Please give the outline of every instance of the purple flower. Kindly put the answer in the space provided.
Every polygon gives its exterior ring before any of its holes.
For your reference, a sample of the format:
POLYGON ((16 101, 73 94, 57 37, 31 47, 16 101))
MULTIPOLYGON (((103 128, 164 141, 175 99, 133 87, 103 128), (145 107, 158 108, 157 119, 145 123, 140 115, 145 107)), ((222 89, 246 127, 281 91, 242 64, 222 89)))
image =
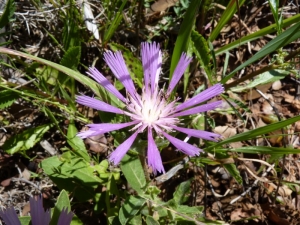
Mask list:
MULTIPOLYGON (((45 211, 43 207, 43 202, 41 196, 38 196, 34 197, 30 197, 30 204, 31 224, 34 225, 47 225, 50 223, 51 217, 49 209, 45 211)), ((4 210, 0 210, 0 215, 6 225, 21 225, 21 224, 15 211, 13 207, 4 210)), ((73 216, 72 212, 67 213, 67 209, 63 209, 61 212, 57 225, 70 225, 73 216)))
POLYGON ((43 207, 43 201, 41 196, 39 195, 40 196, 32 197, 29 199, 30 203, 30 207, 31 221, 32 225, 39 225, 43 224, 47 225, 49 224, 51 219, 50 215, 50 211, 48 210, 45 211, 43 207))
POLYGON ((139 133, 147 132, 148 136, 148 147, 147 156, 148 164, 152 169, 154 173, 159 172, 165 172, 159 151, 153 137, 156 133, 159 137, 164 137, 170 141, 177 149, 190 156, 194 156, 199 155, 202 150, 190 144, 171 136, 169 133, 173 131, 178 131, 194 137, 201 138, 215 142, 219 135, 210 132, 180 127, 180 119, 177 117, 199 113, 214 109, 220 105, 223 101, 217 101, 210 103, 199 105, 202 103, 222 93, 224 89, 221 84, 217 84, 202 92, 181 104, 177 104, 178 99, 171 99, 170 96, 175 87, 178 83, 191 60, 186 54, 182 54, 169 85, 167 90, 161 89, 158 85, 159 76, 161 71, 162 55, 158 44, 154 43, 142 43, 141 56, 144 73, 144 86, 140 95, 136 90, 127 68, 121 52, 114 52, 109 51, 104 54, 104 59, 118 80, 122 83, 125 88, 128 96, 124 97, 96 68, 90 68, 88 74, 98 82, 108 91, 118 98, 127 108, 121 109, 94 98, 86 96, 77 96, 76 101, 80 104, 102 111, 126 115, 132 121, 118 124, 105 123, 99 124, 88 124, 90 130, 77 133, 80 138, 86 138, 131 126, 132 135, 115 149, 108 158, 115 164, 118 164, 131 146, 139 133))
POLYGON ((63 208, 59 217, 59 219, 57 225, 70 225, 71 222, 73 217, 73 213, 71 212, 66 212, 68 211, 67 208, 64 208, 64 210, 63 208))
POLYGON ((9 207, 11 208, 7 208, 3 210, 2 208, 0 211, 0 215, 3 220, 4 221, 6 225, 21 225, 21 224, 16 213, 16 212, 13 207, 9 207))

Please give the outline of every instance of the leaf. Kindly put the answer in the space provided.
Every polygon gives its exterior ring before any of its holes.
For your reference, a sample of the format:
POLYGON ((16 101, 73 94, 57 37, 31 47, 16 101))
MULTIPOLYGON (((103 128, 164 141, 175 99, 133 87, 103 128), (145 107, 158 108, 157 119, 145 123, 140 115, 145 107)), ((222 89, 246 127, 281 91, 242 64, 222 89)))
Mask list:
POLYGON ((151 216, 147 215, 146 220, 146 224, 149 225, 158 225, 161 224, 157 221, 151 216))
MULTIPOLYGON (((128 69, 131 77, 135 84, 136 83, 141 89, 143 86, 143 68, 140 60, 134 56, 132 52, 128 49, 121 45, 114 43, 110 44, 109 45, 113 51, 121 51, 128 69)), ((120 81, 117 81, 118 86, 117 89, 119 90, 123 88, 123 86, 120 81)))
MULTIPOLYGON (((272 24, 272 25, 266 27, 246 36, 242 37, 241 38, 226 45, 216 50, 215 53, 217 56, 233 49, 239 46, 247 43, 257 39, 265 35, 273 33, 276 31, 276 24, 272 24)), ((284 28, 289 26, 299 21, 300 17, 300 14, 296 14, 296 15, 282 21, 282 27, 280 28, 284 28)))
POLYGON ((17 51, 11 49, 0 47, 0 53, 11 55, 19 56, 36 61, 49 66, 59 71, 64 73, 90 88, 96 95, 100 97, 100 99, 106 102, 111 103, 115 106, 122 108, 122 102, 117 99, 114 95, 108 92, 101 86, 96 82, 90 78, 78 72, 71 69, 58 64, 38 57, 28 54, 17 51))
POLYGON ((68 213, 71 209, 69 198, 67 192, 64 190, 62 190, 59 195, 56 202, 52 216, 51 220, 50 225, 57 225, 59 217, 63 209, 67 209, 68 211, 68 213))
POLYGON ((121 224, 124 225, 132 218, 143 208, 146 201, 145 199, 138 196, 129 196, 125 201, 121 208, 120 207, 119 215, 119 219, 121 224))
POLYGON ((71 120, 68 127, 67 137, 67 141, 70 146, 74 149, 77 155, 83 158, 86 162, 90 162, 90 158, 88 154, 84 143, 82 139, 77 136, 78 131, 75 125, 74 120, 71 120))
POLYGON ((246 91, 253 88, 258 86, 258 85, 270 83, 277 81, 282 79, 289 74, 290 74, 290 72, 283 70, 276 69, 274 70, 267 71, 261 74, 255 79, 246 85, 244 86, 239 86, 230 88, 231 91, 237 92, 241 92, 246 91))
POLYGON ((143 193, 143 189, 146 187, 146 181, 144 171, 142 167, 141 163, 138 157, 131 157, 127 155, 125 155, 122 160, 121 163, 121 169, 125 176, 127 181, 130 185, 135 191, 140 194, 143 193))
POLYGON ((31 217, 29 216, 21 216, 23 217, 19 217, 19 219, 21 223, 21 225, 30 225, 31 217))
POLYGON ((300 120, 300 116, 296 116, 292 118, 291 118, 275 123, 270 124, 266 126, 257 128, 252 130, 235 135, 226 139, 226 140, 216 143, 213 145, 207 148, 208 149, 212 149, 218 146, 220 146, 229 143, 243 141, 248 140, 253 138, 257 138, 260 136, 271 132, 282 128, 287 126, 300 120))
POLYGON ((5 90, 0 92, 0 110, 2 110, 10 106, 20 97, 18 93, 8 90, 5 90))
POLYGON ((76 70, 78 65, 79 65, 81 54, 81 47, 79 46, 73 46, 75 47, 70 47, 64 55, 60 62, 60 64, 74 70, 76 70))
POLYGON ((3 146, 2 145, 3 150, 10 154, 13 154, 21 151, 25 151, 28 150, 33 147, 36 143, 40 141, 40 140, 46 132, 50 129, 51 125, 47 124, 28 129, 19 134, 15 135, 5 142, 3 146))
POLYGON ((94 174, 94 169, 86 162, 71 155, 70 158, 65 160, 61 156, 61 160, 56 156, 48 158, 44 160, 40 163, 40 166, 44 171, 54 182, 61 190, 64 189, 73 194, 79 201, 83 202, 94 197, 95 193, 94 189, 105 182, 94 174))
POLYGON ((15 4, 13 0, 7 0, 5 9, 0 19, 0 28, 2 28, 6 26, 10 21, 10 19, 12 19, 14 15, 14 13, 16 9, 15 4))
MULTIPOLYGON (((277 147, 256 146, 246 146, 248 147, 243 147, 230 149, 230 151, 235 152, 247 153, 254 154, 271 154, 269 155, 276 154, 282 154, 280 155, 287 154, 299 154, 300 152, 300 150, 289 147, 285 148, 277 147)), ((216 151, 219 151, 228 152, 228 149, 216 149, 216 151)))
POLYGON ((190 192, 190 188, 191 180, 186 181, 181 183, 180 184, 177 188, 174 194, 172 195, 174 196, 173 198, 178 205, 180 205, 187 201, 189 197, 188 195, 187 197, 188 192, 190 192))
POLYGON ((105 45, 110 39, 111 38, 118 27, 123 17, 123 14, 122 14, 124 7, 127 2, 127 0, 124 0, 117 13, 115 17, 111 23, 108 29, 107 28, 104 34, 104 38, 103 41, 105 45))
POLYGON ((288 29, 266 44, 262 49, 249 59, 245 62, 243 63, 234 70, 228 75, 221 80, 221 83, 226 83, 229 79, 233 77, 236 72, 251 64, 261 58, 288 44, 292 42, 300 37, 300 21, 293 26, 288 29))
POLYGON ((237 10, 237 1, 239 2, 239 7, 240 7, 244 4, 245 0, 231 0, 230 1, 227 6, 225 11, 223 13, 217 25, 211 33, 209 38, 210 42, 212 42, 217 38, 220 33, 220 32, 225 25, 232 19, 233 15, 237 10))
POLYGON ((194 26, 195 19, 202 1, 200 0, 192 0, 186 12, 182 23, 180 27, 179 33, 177 37, 174 49, 172 56, 170 70, 169 80, 171 81, 172 76, 175 69, 180 58, 182 53, 187 51, 189 43, 190 36, 193 28, 194 26))
POLYGON ((198 31, 193 30, 191 35, 191 39, 194 45, 193 53, 194 52, 196 56, 196 57, 199 61, 201 65, 204 69, 209 78, 211 79, 212 75, 212 73, 210 67, 210 61, 212 57, 211 56, 210 50, 207 42, 202 35, 197 32, 198 31))
POLYGON ((179 1, 177 0, 171 0, 173 1, 165 0, 159 0, 155 2, 150 6, 150 9, 154 12, 159 12, 164 11, 168 8, 173 6, 174 5, 179 1))
POLYGON ((225 164, 223 165, 224 167, 231 175, 236 181, 238 184, 242 185, 243 181, 243 180, 240 174, 238 169, 237 169, 235 164, 231 163, 232 164, 225 164))

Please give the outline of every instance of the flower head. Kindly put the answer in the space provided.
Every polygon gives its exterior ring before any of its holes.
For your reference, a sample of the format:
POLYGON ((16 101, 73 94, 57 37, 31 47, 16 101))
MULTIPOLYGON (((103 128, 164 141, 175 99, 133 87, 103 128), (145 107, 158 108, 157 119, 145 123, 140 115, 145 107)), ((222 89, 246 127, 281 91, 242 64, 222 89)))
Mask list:
POLYGON ((77 96, 76 101, 81 104, 98 110, 126 115, 130 118, 130 122, 115 124, 108 123, 94 124, 88 124, 90 130, 77 133, 79 137, 86 138, 131 126, 132 135, 115 149, 108 158, 115 164, 118 164, 131 146, 139 133, 147 132, 148 138, 148 145, 147 156, 148 164, 152 169, 154 173, 159 172, 165 172, 159 151, 155 143, 153 136, 156 134, 169 140, 177 149, 190 156, 194 156, 199 155, 202 150, 190 144, 171 136, 169 133, 173 131, 178 131, 194 137, 202 138, 208 140, 215 141, 220 135, 205 131, 179 127, 180 123, 179 117, 203 112, 214 109, 220 105, 223 101, 217 101, 210 103, 199 105, 202 103, 222 93, 224 90, 221 84, 217 84, 209 88, 181 104, 177 104, 179 99, 171 99, 171 94, 189 64, 191 60, 186 54, 182 54, 168 87, 167 90, 161 89, 158 85, 159 76, 161 71, 162 55, 158 44, 154 43, 142 43, 141 56, 144 73, 144 86, 141 94, 138 94, 133 83, 121 52, 113 52, 109 51, 104 54, 104 59, 116 77, 124 86, 128 95, 125 97, 95 68, 90 68, 88 74, 98 82, 108 91, 114 95, 127 106, 125 109, 121 109, 94 98, 86 96, 77 96))
POLYGON ((51 219, 50 212, 51 211, 47 210, 45 211, 43 207, 43 201, 41 196, 39 194, 38 196, 32 197, 29 199, 30 203, 30 207, 31 221, 32 225, 49 224, 51 219))
MULTIPOLYGON (((30 197, 29 202, 30 200, 30 204, 31 224, 34 225, 47 225, 49 224, 51 219, 50 210, 44 210, 43 205, 43 201, 41 196, 36 196, 34 197, 30 197)), ((6 225, 21 225, 15 210, 13 207, 8 208, 3 210, 0 210, 0 217, 2 218, 6 225)), ((61 212, 58 221, 57 225, 70 225, 73 215, 72 211, 68 213, 66 208, 63 208, 61 212)))

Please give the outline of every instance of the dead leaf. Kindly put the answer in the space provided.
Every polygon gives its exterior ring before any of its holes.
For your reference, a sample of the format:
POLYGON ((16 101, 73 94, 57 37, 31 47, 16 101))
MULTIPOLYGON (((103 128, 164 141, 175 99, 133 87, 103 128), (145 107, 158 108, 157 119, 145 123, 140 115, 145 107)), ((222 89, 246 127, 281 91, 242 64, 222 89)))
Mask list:
POLYGON ((85 140, 85 144, 89 145, 89 150, 94 151, 92 152, 102 153, 106 151, 107 149, 107 141, 106 137, 102 134, 103 135, 98 135, 90 137, 86 139, 85 140))
POLYGON ((217 126, 216 128, 215 126, 214 132, 218 134, 222 135, 223 138, 226 139, 233 136, 237 134, 236 128, 232 128, 228 126, 217 126))
POLYGON ((176 4, 178 0, 158 0, 158 1, 152 4, 150 8, 153 12, 159 12, 164 11, 168 8, 176 4))

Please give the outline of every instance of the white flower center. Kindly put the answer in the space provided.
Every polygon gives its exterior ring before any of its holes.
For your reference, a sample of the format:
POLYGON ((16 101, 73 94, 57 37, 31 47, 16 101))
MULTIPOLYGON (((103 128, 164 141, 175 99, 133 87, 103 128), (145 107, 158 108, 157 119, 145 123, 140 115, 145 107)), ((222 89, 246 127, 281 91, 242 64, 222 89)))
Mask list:
POLYGON ((164 98, 162 89, 161 91, 156 90, 151 94, 143 89, 141 96, 139 96, 140 100, 136 101, 133 97, 129 96, 129 104, 127 105, 128 113, 132 120, 136 120, 140 122, 134 129, 136 129, 141 126, 143 131, 147 126, 154 127, 158 126, 169 131, 173 129, 169 125, 175 125, 180 122, 178 118, 173 118, 171 115, 174 110, 175 106, 175 102, 170 103, 164 98))

